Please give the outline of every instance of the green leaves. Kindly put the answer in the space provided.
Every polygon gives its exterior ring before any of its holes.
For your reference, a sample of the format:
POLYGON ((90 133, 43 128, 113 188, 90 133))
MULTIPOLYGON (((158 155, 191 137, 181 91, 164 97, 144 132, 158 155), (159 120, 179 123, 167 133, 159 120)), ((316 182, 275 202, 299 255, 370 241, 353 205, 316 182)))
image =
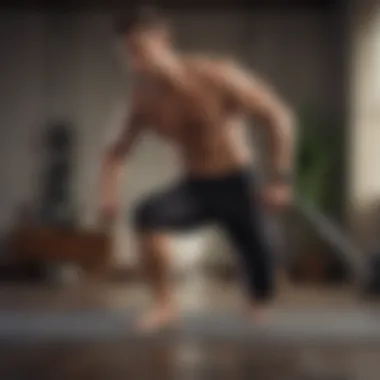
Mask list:
POLYGON ((330 212, 329 207, 334 203, 331 198, 335 198, 339 179, 337 180, 337 172, 339 169, 340 155, 342 151, 343 142, 342 129, 335 125, 332 118, 318 110, 307 109, 299 113, 299 133, 297 163, 297 173, 296 184, 298 192, 315 204, 319 209, 330 212))

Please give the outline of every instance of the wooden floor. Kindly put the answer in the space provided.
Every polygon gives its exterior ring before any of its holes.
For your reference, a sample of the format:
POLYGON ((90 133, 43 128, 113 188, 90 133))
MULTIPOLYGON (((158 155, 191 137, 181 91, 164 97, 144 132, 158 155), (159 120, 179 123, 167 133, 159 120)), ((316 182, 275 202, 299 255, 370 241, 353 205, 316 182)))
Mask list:
MULTIPOLYGON (((189 334, 179 339, 162 339, 140 344, 126 336, 111 340, 94 339, 89 341, 53 339, 47 342, 35 342, 26 336, 19 341, 0 339, 0 380, 90 379, 125 380, 174 379, 237 380, 241 379, 278 380, 379 380, 380 366, 380 343, 367 344, 362 341, 346 343, 338 342, 317 346, 303 342, 276 342, 248 340, 197 340, 189 334)), ((0 314, 16 312, 26 317, 30 313, 54 312, 58 315, 81 312, 102 313, 123 311, 126 307, 141 307, 146 299, 140 286, 119 286, 99 284, 78 287, 50 288, 46 287, 10 286, 0 288, 0 314)), ((191 280, 178 287, 177 294, 181 307, 185 311, 222 313, 240 310, 242 299, 237 287, 191 280)), ((291 288, 283 286, 275 306, 283 310, 321 310, 333 307, 340 310, 361 310, 369 307, 361 302, 350 292, 340 289, 335 291, 316 288, 291 288)))
POLYGON ((170 379, 216 379, 225 380, 250 379, 277 380, 378 380, 380 368, 380 349, 346 348, 335 348, 311 349, 306 346, 294 347, 259 346, 253 344, 210 344, 197 345, 189 341, 179 345, 167 344, 144 346, 134 346, 127 342, 115 344, 104 343, 90 344, 54 344, 33 346, 23 345, 3 345, 0 350, 0 379, 32 380, 37 379, 67 380, 102 379, 112 380, 141 379, 163 380, 170 379))

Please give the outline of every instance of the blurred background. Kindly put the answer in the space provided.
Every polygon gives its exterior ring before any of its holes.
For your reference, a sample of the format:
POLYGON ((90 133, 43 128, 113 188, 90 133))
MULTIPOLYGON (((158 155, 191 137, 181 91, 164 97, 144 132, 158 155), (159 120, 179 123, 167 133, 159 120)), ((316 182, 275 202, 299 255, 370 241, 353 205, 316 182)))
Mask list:
MULTIPOLYGON (((124 205, 112 241, 96 225, 97 202, 100 162, 105 145, 117 132, 128 110, 128 95, 132 80, 113 37, 112 20, 120 5, 82 0, 75 3, 36 4, 0 8, 0 48, 2 59, 0 71, 1 122, 0 199, 0 307, 4 310, 78 310, 123 309, 141 305, 146 296, 139 271, 133 236, 129 228, 128 212, 138 198, 176 177, 179 169, 171 148, 148 134, 126 167, 126 181, 121 193, 124 205)), ((324 1, 252 1, 250 5, 239 1, 229 4, 185 4, 181 7, 161 1, 174 30, 178 47, 183 50, 235 56, 274 86, 296 111, 299 123, 296 185, 299 196, 295 207, 275 222, 285 241, 279 254, 279 292, 276 306, 297 308, 357 305, 380 292, 380 260, 377 256, 380 178, 377 174, 379 130, 380 70, 380 6, 378 0, 324 1), (360 265, 372 269, 359 290, 355 281, 360 265), (297 206, 299 200, 307 209, 297 206)), ((241 305, 241 294, 235 263, 228 242, 214 227, 173 237, 173 275, 178 281, 178 299, 185 310, 230 310, 241 305)), ((255 133, 252 142, 262 153, 262 170, 265 171, 265 137, 255 133)))

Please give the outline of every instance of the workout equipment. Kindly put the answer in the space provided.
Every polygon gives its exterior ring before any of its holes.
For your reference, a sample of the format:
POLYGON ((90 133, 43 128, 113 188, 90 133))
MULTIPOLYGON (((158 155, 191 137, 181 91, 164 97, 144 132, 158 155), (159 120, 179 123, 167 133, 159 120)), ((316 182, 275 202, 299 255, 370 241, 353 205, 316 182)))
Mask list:
POLYGON ((308 202, 299 197, 295 201, 295 208, 305 220, 317 233, 321 238, 334 248, 335 251, 347 266, 349 270, 353 281, 361 289, 366 289, 371 278, 373 275, 370 270, 365 253, 356 248, 346 235, 342 229, 325 216, 308 202))
POLYGON ((74 138, 72 128, 64 122, 54 124, 47 129, 44 137, 45 149, 45 162, 47 163, 42 175, 41 184, 41 192, 39 201, 40 205, 39 221, 46 225, 65 226, 74 226, 76 219, 76 213, 70 191, 72 172, 72 166, 74 138))

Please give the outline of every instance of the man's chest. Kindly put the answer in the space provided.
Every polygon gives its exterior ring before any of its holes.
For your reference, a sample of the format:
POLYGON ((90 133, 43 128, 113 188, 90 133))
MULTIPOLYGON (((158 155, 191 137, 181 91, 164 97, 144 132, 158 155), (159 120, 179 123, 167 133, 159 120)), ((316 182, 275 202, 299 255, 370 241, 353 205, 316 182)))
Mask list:
POLYGON ((194 124, 197 117, 198 111, 181 92, 175 89, 167 88, 163 86, 159 87, 154 87, 146 94, 145 105, 147 121, 151 130, 164 137, 179 138, 186 132, 189 126, 194 124))
POLYGON ((198 135, 203 131, 208 131, 208 124, 212 124, 213 120, 221 111, 222 105, 217 93, 207 86, 195 82, 190 91, 185 91, 180 88, 175 88, 163 85, 151 85, 146 94, 145 102, 146 106, 146 115, 150 128, 160 135, 168 137, 179 138, 198 135))

